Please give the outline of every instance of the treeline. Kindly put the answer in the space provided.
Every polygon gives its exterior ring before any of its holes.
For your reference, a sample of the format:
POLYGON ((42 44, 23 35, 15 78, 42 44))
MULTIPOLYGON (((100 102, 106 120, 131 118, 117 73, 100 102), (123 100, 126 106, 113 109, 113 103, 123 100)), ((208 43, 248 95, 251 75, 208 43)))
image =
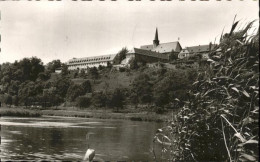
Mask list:
MULTIPOLYGON (((161 112, 169 108, 176 108, 175 100, 185 101, 189 98, 186 93, 190 88, 197 75, 197 71, 192 69, 172 70, 165 68, 162 63, 159 68, 149 68, 144 64, 136 62, 136 66, 129 69, 119 70, 123 73, 131 73, 136 75, 130 86, 126 88, 105 89, 97 92, 93 87, 103 81, 101 78, 105 75, 115 72, 112 66, 104 67, 101 66, 97 68, 96 67, 90 68, 86 71, 82 70, 69 71, 66 65, 61 63, 60 60, 54 60, 45 66, 44 66, 40 58, 33 57, 31 58, 25 58, 19 61, 15 61, 14 63, 3 63, 0 67, 0 98, 2 102, 9 106, 13 105, 16 106, 52 107, 59 106, 76 106, 82 108, 93 107, 122 109, 126 105, 131 105, 137 107, 144 105, 151 108, 152 111, 161 112), (55 69, 62 68, 61 73, 55 73, 55 69), (84 81, 78 83, 72 80, 76 78, 84 81)), ((119 54, 120 58, 117 59, 122 60, 127 49, 124 48, 119 54)))

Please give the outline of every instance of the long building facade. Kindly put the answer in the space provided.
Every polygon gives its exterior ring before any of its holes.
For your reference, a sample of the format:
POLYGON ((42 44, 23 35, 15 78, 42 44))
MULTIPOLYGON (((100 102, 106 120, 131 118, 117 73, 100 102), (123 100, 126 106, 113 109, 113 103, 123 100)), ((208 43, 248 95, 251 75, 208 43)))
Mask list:
POLYGON ((71 70, 79 70, 83 69, 85 70, 92 67, 107 66, 109 64, 113 64, 114 59, 116 55, 117 54, 109 54, 111 55, 107 55, 97 56, 91 57, 77 58, 70 59, 67 63, 68 69, 71 70))

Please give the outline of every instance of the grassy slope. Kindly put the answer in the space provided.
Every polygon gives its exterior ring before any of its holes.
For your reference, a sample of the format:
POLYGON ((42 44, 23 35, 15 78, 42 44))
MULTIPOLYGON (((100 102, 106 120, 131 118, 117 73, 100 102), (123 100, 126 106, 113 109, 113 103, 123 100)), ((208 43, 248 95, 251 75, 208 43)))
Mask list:
MULTIPOLYGON (((117 88, 129 88, 133 80, 139 73, 140 72, 122 72, 116 71, 108 72, 102 72, 101 70, 99 77, 99 79, 94 80, 89 76, 88 76, 85 78, 80 77, 72 79, 72 81, 76 84, 80 84, 87 80, 90 80, 92 83, 92 87, 94 91, 113 90, 117 88)), ((51 76, 54 77, 55 77, 55 75, 51 76)))

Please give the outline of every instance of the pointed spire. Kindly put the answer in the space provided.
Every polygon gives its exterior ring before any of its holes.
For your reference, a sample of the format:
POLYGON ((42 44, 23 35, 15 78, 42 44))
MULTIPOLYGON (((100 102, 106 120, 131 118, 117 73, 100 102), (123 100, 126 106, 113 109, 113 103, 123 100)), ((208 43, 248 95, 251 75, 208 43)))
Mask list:
POLYGON ((153 40, 159 40, 158 37, 158 31, 156 26, 156 28, 155 39, 153 40))
POLYGON ((155 37, 153 41, 153 46, 154 48, 158 46, 159 45, 158 32, 157 27, 156 30, 155 37))

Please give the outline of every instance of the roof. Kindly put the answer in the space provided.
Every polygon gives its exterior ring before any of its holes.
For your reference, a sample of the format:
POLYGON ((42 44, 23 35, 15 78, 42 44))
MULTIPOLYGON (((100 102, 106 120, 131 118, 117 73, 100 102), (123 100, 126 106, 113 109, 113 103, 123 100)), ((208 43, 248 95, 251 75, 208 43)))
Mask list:
POLYGON ((153 49, 153 45, 144 45, 139 48, 147 50, 152 50, 153 49))
MULTIPOLYGON (((200 46, 195 46, 187 47, 188 51, 192 53, 207 52, 210 50, 209 47, 209 45, 198 45, 200 46)), ((217 45, 212 45, 211 49, 212 49, 217 45)))
POLYGON ((182 49, 180 53, 180 54, 183 53, 189 53, 188 49, 186 48, 184 49, 182 49))
POLYGON ((128 53, 128 54, 132 54, 132 53, 148 56, 162 59, 167 59, 168 61, 168 56, 163 54, 147 50, 136 48, 131 49, 128 53))
POLYGON ((112 61, 113 61, 116 55, 117 54, 110 54, 108 55, 93 56, 91 57, 75 58, 71 59, 68 61, 68 64, 74 63, 77 64, 75 63, 90 62, 88 63, 97 62, 112 61))
POLYGON ((164 43, 159 44, 156 48, 153 48, 153 45, 144 45, 140 47, 141 49, 150 50, 161 53, 168 53, 172 51, 176 52, 180 52, 181 51, 181 47, 179 42, 177 40, 176 42, 172 42, 164 43))

